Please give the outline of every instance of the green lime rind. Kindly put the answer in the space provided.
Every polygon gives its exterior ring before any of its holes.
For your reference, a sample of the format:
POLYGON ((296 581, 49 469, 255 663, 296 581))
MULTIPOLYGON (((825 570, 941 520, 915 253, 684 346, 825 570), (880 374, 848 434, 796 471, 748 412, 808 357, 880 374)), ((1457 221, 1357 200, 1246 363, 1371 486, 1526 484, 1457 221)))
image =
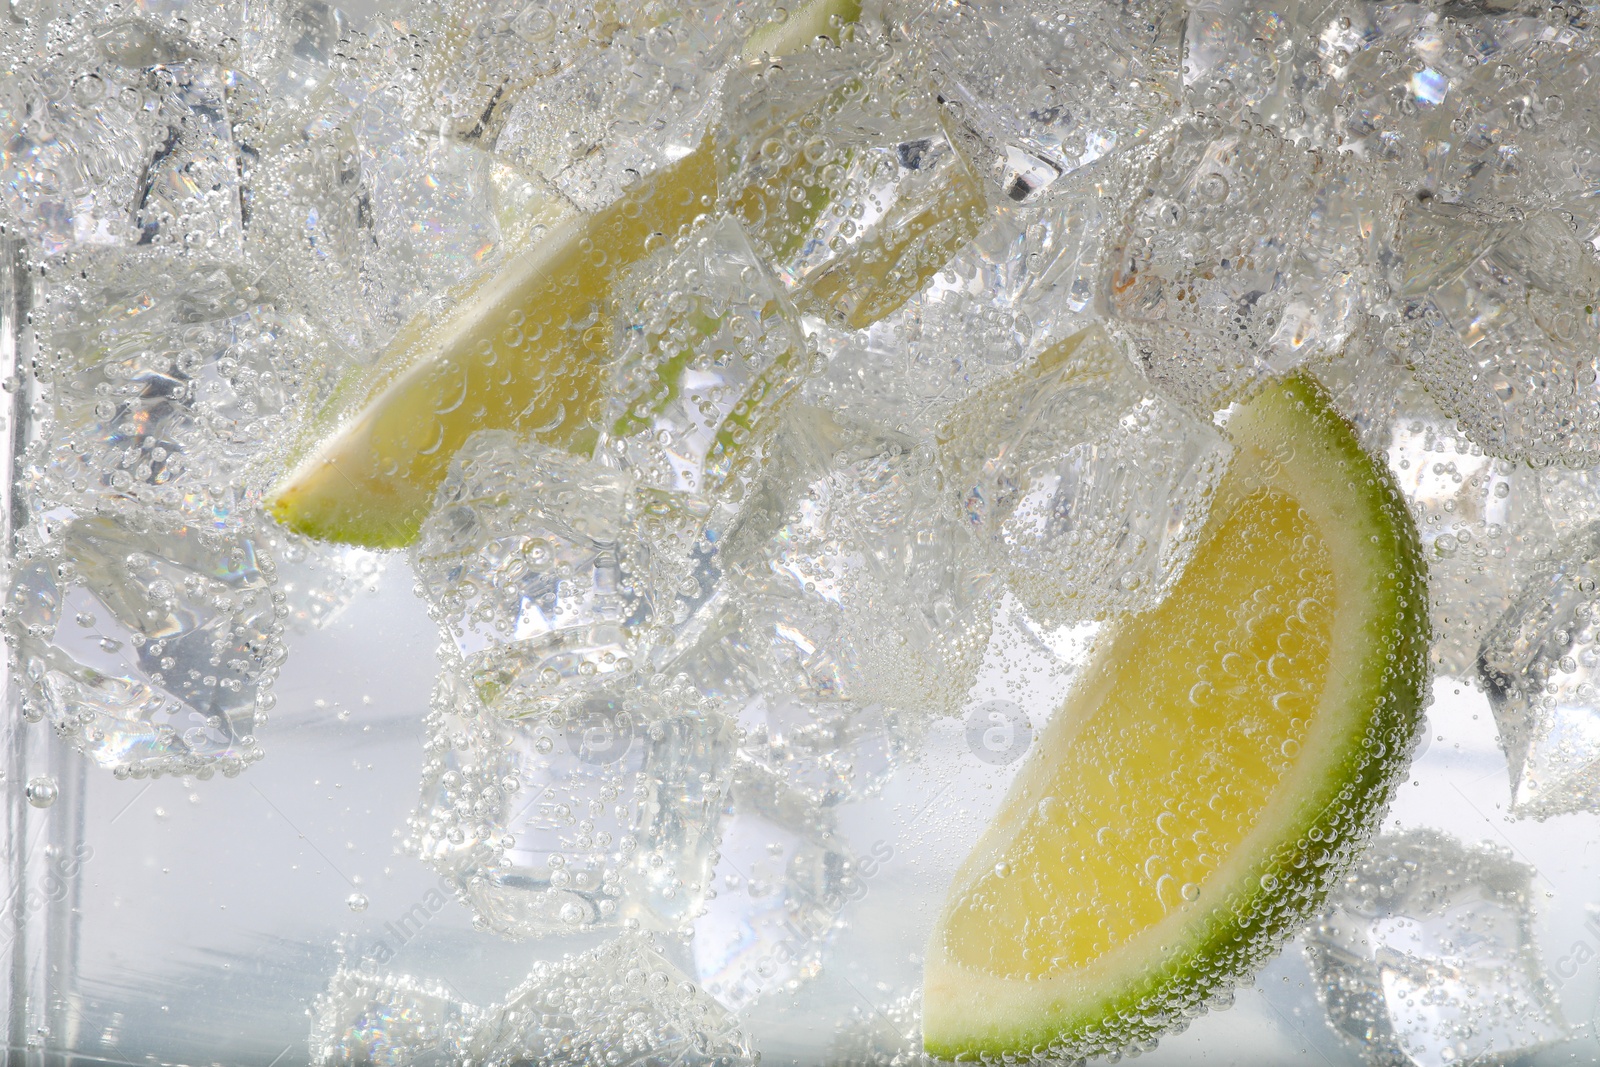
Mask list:
MULTIPOLYGON (((1236 415, 1229 429, 1242 445, 1312 452, 1288 462, 1311 469, 1325 491, 1349 494, 1338 503, 1350 526, 1332 549, 1364 553, 1369 580, 1358 648, 1329 664, 1333 671, 1355 664, 1360 677, 1348 704, 1348 728, 1323 764, 1322 785, 1301 800, 1302 816, 1276 820, 1299 829, 1248 867, 1217 906, 1206 910, 1156 967, 1129 976, 1095 1003, 1008 1020, 1001 1005, 981 1033, 925 1034, 925 1050, 934 1056, 962 1061, 1032 1055, 1070 1058, 1113 1053, 1154 1040, 1259 967, 1311 916, 1375 833, 1406 771, 1422 720, 1429 675, 1427 653, 1430 637, 1425 563, 1413 520, 1387 467, 1362 450, 1352 428, 1336 413, 1326 392, 1309 377, 1296 376, 1263 392, 1236 415)), ((1311 489, 1296 481, 1302 500, 1311 489)))

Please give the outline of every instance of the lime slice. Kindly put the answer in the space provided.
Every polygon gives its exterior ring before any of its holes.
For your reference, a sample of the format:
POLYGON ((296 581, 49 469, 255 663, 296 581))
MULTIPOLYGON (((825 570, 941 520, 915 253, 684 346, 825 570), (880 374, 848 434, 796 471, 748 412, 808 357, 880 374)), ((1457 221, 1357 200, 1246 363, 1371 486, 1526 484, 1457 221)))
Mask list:
POLYGON ((608 340, 603 307, 616 268, 641 259, 655 242, 680 232, 708 209, 717 182, 713 154, 702 148, 635 186, 621 200, 595 215, 573 218, 558 226, 463 298, 441 322, 409 327, 374 374, 355 385, 360 395, 346 419, 336 398, 324 438, 271 493, 266 506, 280 523, 307 536, 375 547, 400 547, 412 542, 455 453, 474 431, 487 428, 515 430, 558 446, 579 447, 598 414, 608 340))
POLYGON ((1404 768, 1421 718, 1429 631, 1425 577, 1413 523, 1386 470, 1366 455, 1317 385, 1299 377, 1273 387, 1234 413, 1227 427, 1238 448, 1187 569, 1160 607, 1119 622, 1039 738, 998 813, 957 875, 929 944, 924 985, 924 1046, 942 1058, 1044 1053, 1071 1058, 1120 1050, 1165 1031, 1267 958, 1310 912, 1374 830, 1404 768))
MULTIPOLYGON (((619 272, 687 228, 712 208, 718 185, 717 159, 708 142, 631 189, 618 202, 593 215, 570 219, 556 226, 492 277, 465 291, 451 311, 438 322, 413 322, 398 336, 375 371, 344 384, 308 436, 316 442, 269 495, 265 506, 281 524, 310 537, 380 548, 402 547, 414 540, 453 455, 473 432, 486 428, 515 430, 555 446, 583 450, 593 445, 609 345, 606 312, 612 281, 619 272)), ((795 51, 861 15, 860 0, 812 0, 790 17, 756 31, 745 48, 749 58, 795 51)))

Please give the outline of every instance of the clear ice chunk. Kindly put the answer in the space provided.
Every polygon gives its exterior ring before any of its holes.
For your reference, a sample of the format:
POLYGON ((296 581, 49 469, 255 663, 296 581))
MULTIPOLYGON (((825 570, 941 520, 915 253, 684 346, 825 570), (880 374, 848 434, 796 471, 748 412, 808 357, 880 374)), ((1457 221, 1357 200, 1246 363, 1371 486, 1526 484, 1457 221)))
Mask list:
MULTIPOLYGON (((0 197, 13 224, 45 255, 55 255, 74 248, 133 244, 139 236, 131 215, 150 141, 142 115, 143 98, 136 80, 115 69, 100 71, 100 57, 91 50, 87 15, 81 15, 60 45, 71 43, 48 65, 24 63, 0 83, 0 197)), ((44 41, 22 39, 15 46, 47 47, 44 41)))
POLYGON ((961 407, 949 426, 947 450, 960 482, 965 515, 996 566, 1035 619, 1050 627, 1093 619, 1157 604, 1182 571, 1208 512, 1211 497, 1232 451, 1219 432, 1155 393, 1098 327, 1081 332, 1047 352, 1032 369, 978 394, 961 407))
POLYGON ((1426 203, 1409 208, 1395 242, 1399 253, 1391 280, 1408 313, 1427 334, 1412 355, 1420 382, 1478 443, 1492 454, 1513 459, 1569 459, 1590 465, 1600 456, 1600 411, 1592 353, 1600 343, 1600 316, 1595 309, 1595 293, 1600 290, 1600 264, 1587 232, 1551 210, 1501 215, 1455 205, 1426 203))
POLYGON ((928 44, 933 77, 944 109, 971 143, 974 168, 993 179, 1006 199, 1024 203, 1042 194, 1058 180, 1108 155, 1139 145, 1176 110, 1178 57, 1175 14, 1158 3, 1040 2, 1036 0, 963 0, 923 10, 907 23, 907 31, 928 44))
POLYGON ((716 864, 704 911, 694 922, 692 948, 696 973, 707 992, 729 1011, 741 1012, 763 994, 793 991, 801 981, 817 975, 830 933, 853 888, 849 860, 838 845, 829 816, 762 773, 747 771, 735 782, 729 814, 722 824, 716 864))
POLYGON ((817 409, 797 404, 789 409, 774 445, 763 484, 746 507, 748 517, 723 549, 738 602, 745 613, 748 643, 783 692, 871 704, 917 715, 954 713, 961 706, 988 641, 995 588, 968 531, 947 496, 935 448, 893 432, 837 418, 817 409))
POLYGON ((267 267, 266 280, 295 299, 346 352, 358 354, 376 345, 378 337, 386 334, 381 308, 369 307, 362 298, 363 281, 375 267, 377 248, 370 176, 363 169, 361 145, 339 110, 331 110, 324 121, 306 126, 267 125, 253 139, 249 170, 251 192, 247 247, 267 267))
MULTIPOLYGON (((802 400, 847 418, 872 423, 921 439, 934 440, 956 406, 978 390, 1018 370, 1045 349, 1096 321, 1095 297, 1101 247, 1115 218, 1115 182, 1073 178, 1058 184, 1049 196, 1027 205, 999 205, 988 223, 898 311, 863 330, 848 330, 811 318, 806 323, 826 365, 802 385, 802 400)), ((1127 169, 1118 166, 1094 169, 1101 177, 1127 169)))
POLYGON ((263 755, 254 733, 274 701, 269 690, 284 656, 274 595, 275 568, 250 537, 160 521, 145 512, 74 518, 52 531, 47 543, 24 552, 16 562, 6 614, 7 633, 24 686, 25 714, 32 719, 48 719, 58 736, 98 764, 120 775, 236 773, 263 755))
POLYGON ((203 527, 245 524, 297 417, 295 403, 320 388, 329 360, 305 320, 274 305, 240 266, 201 261, 186 267, 168 254, 141 252, 104 254, 80 265, 77 277, 48 287, 48 303, 36 315, 54 409, 46 443, 33 451, 25 474, 36 504, 92 509, 116 500, 165 509, 203 527))
POLYGON ((480 1011, 441 985, 403 974, 378 974, 340 968, 313 1007, 309 1051, 311 1062, 319 1067, 446 1067, 463 1062, 468 1041, 480 1022, 480 1011))
POLYGON ((1511 604, 1523 582, 1542 572, 1553 538, 1538 472, 1485 454, 1424 395, 1408 376, 1389 398, 1395 405, 1384 420, 1388 465, 1411 508, 1429 570, 1429 586, 1434 635, 1431 657, 1438 670, 1459 677, 1475 676, 1481 638, 1511 604))
POLYGON ((785 294, 768 273, 738 223, 725 217, 686 237, 683 248, 659 255, 618 285, 618 341, 613 400, 605 419, 607 430, 596 450, 596 459, 635 474, 644 487, 710 501, 771 427, 772 415, 806 370, 807 346, 785 294))
POLYGON ((778 62, 751 61, 729 75, 717 143, 721 207, 745 226, 763 256, 799 307, 851 328, 863 328, 894 311, 919 289, 978 231, 986 215, 981 189, 943 124, 933 97, 895 54, 867 41, 846 40, 840 47, 799 52, 778 62))
POLYGON ((1319 87, 1319 79, 1308 76, 1318 55, 1318 27, 1303 22, 1304 8, 1287 9, 1249 0, 1202 0, 1189 8, 1183 23, 1182 84, 1192 98, 1255 112, 1262 121, 1286 130, 1305 125, 1306 109, 1301 105, 1307 92, 1319 87))
POLYGON ((772 9, 765 2, 693 7, 655 1, 606 6, 560 1, 524 6, 508 20, 502 15, 483 18, 462 48, 468 69, 441 49, 439 74, 434 75, 452 123, 462 134, 494 144, 497 153, 547 180, 582 210, 594 211, 616 200, 627 185, 700 147, 719 97, 726 64, 744 36, 772 9))
POLYGON ((1549 573, 1535 576, 1484 638, 1479 660, 1480 675, 1490 698, 1511 780, 1513 814, 1540 818, 1571 811, 1600 810, 1600 635, 1596 631, 1600 595, 1595 594, 1600 573, 1600 524, 1590 524, 1560 541, 1549 573))
POLYGON ((1336 355, 1354 328, 1377 246, 1373 238, 1376 206, 1368 199, 1371 181, 1359 161, 1316 152, 1260 127, 1199 116, 1183 123, 1151 159, 1136 197, 1105 257, 1100 293, 1111 326, 1128 340, 1148 375, 1171 394, 1206 415, 1243 395, 1257 381, 1291 371, 1313 357, 1336 355))
POLYGON ((645 552, 635 534, 631 477, 588 460, 499 430, 478 432, 457 454, 412 552, 414 568, 434 615, 453 642, 474 692, 497 714, 515 717, 549 710, 572 692, 626 675, 635 668, 650 610, 643 586, 645 552))
POLYGON ((488 1008, 469 1045, 470 1062, 488 1067, 521 1067, 532 1063, 550 1067, 587 1067, 592 1064, 643 1067, 737 1067, 757 1059, 736 1017, 710 998, 643 936, 627 934, 593 951, 554 962, 540 962, 521 985, 501 1003, 488 1008))
POLYGON ((739 710, 737 720, 744 733, 740 751, 810 803, 825 807, 870 794, 884 782, 903 744, 892 714, 879 704, 809 699, 786 692, 758 696, 739 710))
POLYGON ((1440 202, 1491 209, 1530 208, 1572 213, 1586 237, 1600 223, 1591 192, 1600 176, 1600 155, 1587 133, 1596 121, 1596 106, 1588 89, 1600 71, 1590 35, 1561 16, 1543 17, 1534 9, 1512 4, 1503 9, 1477 4, 1445 26, 1426 26, 1431 14, 1419 6, 1416 58, 1428 57, 1411 84, 1419 88, 1426 84, 1435 103, 1424 144, 1428 166, 1421 185, 1440 202))
POLYGON ((723 715, 662 694, 669 705, 638 689, 575 697, 554 715, 509 723, 489 713, 463 683, 448 672, 441 678, 430 720, 421 804, 411 823, 411 847, 430 865, 452 879, 480 926, 516 940, 642 923, 651 928, 672 929, 695 915, 710 878, 714 835, 733 768, 736 731, 723 715))
MULTIPOLYGON (((412 151, 378 153, 369 147, 365 163, 372 207, 372 237, 381 251, 385 286, 396 292, 442 293, 486 265, 501 243, 491 186, 492 156, 481 148, 457 142, 440 141, 412 151)), ((405 143, 391 131, 381 127, 364 131, 369 144, 405 143)))
POLYGON ((1566 1038, 1568 1031, 1538 960, 1533 932, 1531 870, 1504 851, 1486 846, 1469 848, 1434 830, 1418 830, 1380 838, 1346 878, 1308 932, 1306 954, 1331 1026, 1374 1064, 1438 1067, 1461 1063, 1501 1063, 1566 1038))
POLYGON ((139 244, 174 244, 214 256, 238 256, 243 230, 239 148, 234 139, 228 99, 228 71, 204 63, 189 62, 153 67, 146 76, 160 103, 153 116, 153 137, 132 207, 139 244))

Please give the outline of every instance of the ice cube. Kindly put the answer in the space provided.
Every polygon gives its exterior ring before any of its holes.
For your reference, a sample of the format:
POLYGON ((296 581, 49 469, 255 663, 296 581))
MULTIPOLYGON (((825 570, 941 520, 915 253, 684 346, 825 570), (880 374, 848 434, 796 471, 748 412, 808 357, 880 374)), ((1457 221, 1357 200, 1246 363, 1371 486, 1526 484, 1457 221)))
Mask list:
POLYGON ((1507 610, 1522 583, 1542 573, 1553 535, 1542 500, 1539 472, 1488 456, 1439 411, 1409 378, 1399 384, 1393 411, 1387 416, 1388 438, 1386 449, 1389 467, 1413 511, 1428 568, 1431 606, 1434 627, 1433 662, 1440 671, 1462 677, 1476 675, 1479 645, 1488 628, 1507 610))
POLYGON ((89 16, 85 11, 64 25, 40 19, 16 28, 18 51, 50 48, 55 57, 50 64, 26 62, 12 66, 0 90, 0 197, 21 233, 45 255, 56 255, 72 248, 132 244, 139 234, 130 215, 149 150, 150 132, 143 116, 142 78, 115 68, 101 69, 103 59, 93 48, 89 16))
POLYGON ((1353 330, 1376 253, 1377 206, 1367 199, 1372 182, 1360 161, 1310 150, 1265 128, 1202 116, 1184 122, 1155 155, 1105 259, 1100 294, 1112 327, 1129 341, 1147 374, 1178 399, 1207 414, 1246 393, 1254 382, 1293 370, 1314 356, 1337 354, 1353 330))
MULTIPOLYGON (((381 24, 374 34, 344 38, 335 70, 311 75, 320 83, 301 100, 285 101, 261 89, 262 104, 249 113, 246 126, 247 246, 271 290, 289 294, 357 359, 381 347, 408 318, 425 309, 441 310, 455 287, 489 265, 503 245, 495 185, 497 162, 484 145, 448 137, 418 137, 419 117, 409 108, 417 97, 418 38, 381 24)), ((437 130, 437 116, 429 117, 427 127, 437 130)))
POLYGON ((795 404, 787 413, 760 489, 746 508, 749 516, 723 549, 746 621, 748 642, 785 691, 883 706, 916 715, 953 713, 962 703, 988 639, 994 587, 967 530, 954 513, 933 447, 895 433, 833 417, 817 409, 795 404))
POLYGON ((358 356, 386 335, 389 323, 379 307, 367 306, 360 290, 367 263, 377 255, 370 177, 362 167, 361 147, 350 124, 342 121, 342 108, 305 128, 284 124, 265 127, 253 139, 249 178, 250 223, 247 229, 247 247, 268 267, 264 279, 276 289, 290 294, 345 350, 358 356))
POLYGON ((263 755, 254 733, 274 701, 269 690, 284 655, 274 600, 275 568, 250 537, 173 524, 145 511, 71 519, 50 532, 49 541, 18 556, 5 622, 24 687, 26 715, 49 719, 57 734, 90 759, 120 775, 236 773, 263 755))
POLYGON ((1426 27, 1419 36, 1417 53, 1427 52, 1433 62, 1417 74, 1417 84, 1434 80, 1433 97, 1443 96, 1428 123, 1428 168, 1423 188, 1441 202, 1486 208, 1527 207, 1573 213, 1586 237, 1600 221, 1589 192, 1600 173, 1600 158, 1588 134, 1596 118, 1596 106, 1585 91, 1600 70, 1591 44, 1564 17, 1540 18, 1532 9, 1475 4, 1462 18, 1452 19, 1443 41, 1436 27, 1426 27), (1449 77, 1440 84, 1435 68, 1449 77))
POLYGON ((1148 607, 1159 601, 1182 570, 1208 512, 1211 495, 1226 468, 1231 448, 1216 431, 1156 394, 1099 328, 1090 328, 1053 348, 1028 372, 983 391, 962 407, 947 431, 949 451, 962 488, 965 513, 979 539, 1034 618, 1050 627, 1148 607))
POLYGON ((732 770, 735 728, 719 711, 697 708, 666 693, 667 705, 639 689, 574 697, 555 715, 509 723, 489 713, 468 688, 448 672, 441 677, 431 718, 421 804, 412 821, 411 847, 428 863, 453 880, 481 926, 514 939, 641 923, 670 929, 694 916, 709 880, 713 837, 732 770))
POLYGON ((207 260, 186 264, 166 253, 107 253, 81 264, 73 277, 47 285, 45 306, 36 312, 54 412, 47 442, 30 455, 29 481, 36 503, 93 509, 110 501, 131 501, 172 512, 198 525, 237 526, 245 522, 289 436, 297 401, 319 388, 329 363, 305 320, 272 304, 241 267, 207 260))
POLYGON ((1595 293, 1600 290, 1600 264, 1584 230, 1550 210, 1498 216, 1454 205, 1428 203, 1410 207, 1396 241, 1400 253, 1391 279, 1410 316, 1427 330, 1427 339, 1415 352, 1415 365, 1422 384, 1480 445, 1493 454, 1514 459, 1570 458, 1592 462, 1600 453, 1600 415, 1595 414, 1596 372, 1591 354, 1600 341, 1600 315, 1594 311, 1595 293))
POLYGON ((831 817, 759 770, 747 770, 734 784, 730 813, 721 827, 717 861, 703 914, 695 920, 692 947, 696 972, 707 992, 729 1011, 741 1012, 762 994, 793 990, 797 983, 818 973, 829 934, 853 887, 848 858, 837 845, 831 817))
POLYGON ((1305 23, 1305 9, 1286 9, 1248 0, 1202 0, 1190 9, 1183 23, 1182 85, 1194 98, 1229 109, 1247 109, 1260 116, 1260 120, 1286 131, 1304 125, 1306 116, 1302 103, 1306 94, 1320 88, 1320 79, 1308 77, 1308 69, 1317 58, 1320 26, 1305 23))
POLYGON ((1486 846, 1469 848, 1434 830, 1418 830, 1380 838, 1334 893, 1308 933, 1306 951, 1330 1025, 1374 1064, 1437 1067, 1466 1062, 1505 1062, 1567 1037, 1567 1029, 1539 963, 1533 933, 1531 870, 1502 850, 1486 846))
POLYGON ((870 42, 847 40, 839 47, 801 52, 776 62, 756 61, 739 66, 728 76, 718 141, 721 206, 745 225, 761 253, 799 306, 854 329, 867 326, 901 306, 975 234, 986 217, 981 189, 945 129, 932 96, 896 53, 870 42))
POLYGON ((606 432, 595 452, 598 460, 634 473, 645 487, 710 501, 771 427, 771 416, 806 370, 806 345, 785 294, 764 267, 738 223, 724 217, 685 238, 683 248, 659 255, 620 283, 616 298, 618 343, 613 400, 605 417, 606 432))
POLYGON ((399 293, 441 293, 486 265, 499 246, 500 237, 491 190, 492 156, 480 147, 442 140, 410 151, 374 151, 377 145, 405 144, 386 123, 374 122, 363 138, 368 148, 364 165, 372 199, 374 239, 382 253, 377 262, 384 272, 384 286, 399 293))
POLYGON ((945 109, 984 151, 973 151, 975 169, 991 176, 1006 199, 1025 202, 1039 195, 1061 177, 1141 142, 1177 109, 1177 14, 1156 3, 1102 4, 1089 0, 1049 3, 1032 0, 963 0, 917 13, 905 29, 928 43, 933 77, 945 109))
POLYGON ((1600 524, 1591 524, 1567 536, 1557 545, 1550 573, 1535 576, 1485 637, 1478 665, 1495 715, 1511 778, 1513 814, 1542 818, 1559 813, 1600 808, 1600 693, 1596 687, 1600 668, 1600 642, 1596 635, 1597 581, 1600 577, 1600 524))
MULTIPOLYGON (((1095 321, 1094 297, 1101 246, 1114 217, 1112 183, 1072 177, 1057 184, 1050 195, 1030 204, 998 206, 989 222, 898 311, 863 330, 847 330, 811 317, 805 322, 827 363, 802 385, 801 396, 806 402, 857 421, 873 423, 920 439, 933 440, 956 405, 988 384, 1013 372, 1051 345, 1095 321)), ((1102 178, 1121 168, 1095 168, 1102 178)))
POLYGON ((340 968, 312 1009, 313 1020, 309 1048, 311 1062, 319 1067, 443 1067, 462 1062, 467 1042, 480 1020, 480 1011, 440 984, 423 981, 406 974, 379 974, 340 968))
POLYGON ((645 550, 635 534, 631 477, 570 453, 521 439, 508 431, 483 431, 473 436, 455 457, 412 553, 414 567, 434 614, 453 641, 475 692, 499 715, 518 716, 546 711, 572 692, 631 672, 636 666, 651 610, 644 586, 645 550))
POLYGON ((735 1017, 710 998, 645 938, 628 934, 591 952, 554 962, 541 962, 505 1001, 488 1009, 470 1044, 470 1062, 488 1067, 510 1067, 533 1064, 551 1067, 586 1067, 591 1064, 645 1067, 662 1063, 686 1067, 733 1067, 754 1061, 752 1050, 735 1017))
POLYGON ((173 244, 220 256, 238 255, 242 234, 239 146, 234 142, 227 97, 227 72, 202 62, 166 63, 148 73, 150 88, 161 101, 153 116, 154 136, 132 207, 140 244, 173 244))
POLYGON ((470 136, 480 136, 500 154, 548 180, 583 210, 594 211, 616 200, 628 184, 699 147, 716 104, 727 61, 753 26, 771 9, 764 3, 690 7, 655 1, 601 8, 579 3, 528 4, 483 21, 463 50, 479 68, 477 83, 460 77, 460 60, 444 59, 438 83, 444 86, 453 123, 470 136))
POLYGON ((736 718, 745 735, 739 751, 807 801, 824 808, 871 793, 884 782, 903 743, 892 713, 879 704, 840 700, 822 700, 780 691, 755 697, 740 709, 736 718))

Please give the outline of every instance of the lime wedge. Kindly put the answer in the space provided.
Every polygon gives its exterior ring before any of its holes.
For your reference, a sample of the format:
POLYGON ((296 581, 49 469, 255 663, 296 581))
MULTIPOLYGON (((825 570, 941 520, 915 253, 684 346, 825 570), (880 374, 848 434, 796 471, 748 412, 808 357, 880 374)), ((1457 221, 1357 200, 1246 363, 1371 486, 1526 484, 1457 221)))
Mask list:
POLYGON ((708 210, 717 183, 713 154, 702 148, 635 186, 621 200, 595 215, 568 219, 467 295, 437 324, 416 324, 398 339, 376 374, 357 385, 362 395, 347 419, 335 408, 334 424, 269 496, 267 508, 281 524, 307 536, 380 548, 405 546, 413 540, 455 453, 475 430, 512 429, 558 446, 577 447, 597 416, 608 337, 602 314, 617 266, 638 261, 656 241, 675 235, 708 210))
MULTIPOLYGON (((374 372, 344 384, 309 435, 315 442, 267 497, 266 508, 281 524, 309 537, 379 548, 403 547, 414 540, 453 455, 479 429, 508 429, 578 451, 593 446, 610 342, 605 316, 613 278, 712 210, 718 187, 718 164, 709 142, 630 189, 618 202, 591 216, 572 218, 554 227, 490 278, 463 293, 453 309, 438 322, 414 322, 401 332, 374 372)), ((861 16, 860 0, 811 0, 788 19, 758 29, 746 45, 747 58, 795 51, 861 16)))
POLYGON ((1239 447, 1187 569, 1160 607, 1120 621, 1043 731, 1000 810, 957 875, 930 940, 925 969, 924 1036, 927 1051, 948 1058, 1048 1053, 1069 1058, 1116 1051, 1158 1035, 1265 960, 1308 915, 1374 830, 1407 760, 1421 718, 1429 630, 1425 576, 1413 523, 1386 470, 1366 455, 1318 386, 1298 377, 1268 390, 1234 413, 1226 428, 1239 447))

